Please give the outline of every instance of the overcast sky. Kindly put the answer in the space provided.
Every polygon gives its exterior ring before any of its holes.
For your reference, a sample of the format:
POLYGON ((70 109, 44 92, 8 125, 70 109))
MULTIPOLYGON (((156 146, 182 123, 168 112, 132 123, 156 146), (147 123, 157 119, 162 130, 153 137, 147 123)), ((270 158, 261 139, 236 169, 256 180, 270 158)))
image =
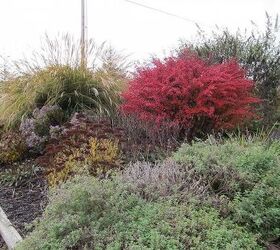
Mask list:
MULTIPOLYGON (((133 58, 143 59, 152 54, 160 54, 165 50, 167 51, 175 46, 180 38, 193 39, 197 30, 193 22, 163 14, 128 2, 124 0, 87 0, 88 24, 88 37, 93 38, 98 42, 107 41, 117 48, 131 54, 133 58)), ((58 33, 69 33, 74 35, 78 38, 80 34, 80 0, 0 0, 0 25, 1 29, 0 48, 0 55, 5 55, 14 58, 18 58, 25 54, 27 55, 40 46, 40 40, 46 32, 53 37, 58 33)), ((133 0, 133 1, 195 21, 205 30, 212 29, 215 24, 235 30, 239 27, 243 29, 250 26, 250 19, 263 28, 266 10, 273 15, 280 11, 280 0, 133 0)))

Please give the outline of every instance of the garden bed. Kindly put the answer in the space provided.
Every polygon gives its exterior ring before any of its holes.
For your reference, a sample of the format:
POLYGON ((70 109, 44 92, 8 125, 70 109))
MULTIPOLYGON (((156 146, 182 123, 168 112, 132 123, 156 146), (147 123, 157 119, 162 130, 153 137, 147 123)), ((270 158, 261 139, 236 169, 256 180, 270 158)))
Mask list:
MULTIPOLYGON (((47 188, 46 183, 42 176, 37 171, 36 175, 35 172, 30 179, 30 175, 26 180, 22 179, 19 185, 15 187, 8 184, 1 184, 0 189, 0 204, 3 209, 14 226, 23 237, 27 234, 28 230, 24 225, 29 224, 40 215, 46 205, 47 198, 46 197, 47 191, 46 193, 47 188)), ((5 244, 0 236, 0 249, 5 249, 5 244)), ((8 167, 5 168, 7 171, 8 167)))

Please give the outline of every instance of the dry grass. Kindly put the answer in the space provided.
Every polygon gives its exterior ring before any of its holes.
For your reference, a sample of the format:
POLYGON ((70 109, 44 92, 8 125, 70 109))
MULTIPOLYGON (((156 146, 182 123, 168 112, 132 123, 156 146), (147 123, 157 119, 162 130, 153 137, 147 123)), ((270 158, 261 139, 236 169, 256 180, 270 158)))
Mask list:
POLYGON ((79 42, 69 35, 61 35, 54 39, 49 38, 47 34, 42 44, 42 48, 38 51, 33 53, 31 57, 20 60, 7 62, 5 59, 0 71, 0 79, 2 79, 0 86, 0 121, 8 128, 15 126, 36 107, 49 104, 62 104, 65 111, 70 113, 77 110, 89 108, 98 113, 111 113, 119 101, 119 93, 126 83, 127 75, 127 70, 126 57, 121 55, 112 48, 104 43, 99 46, 94 43, 93 40, 89 40, 86 46, 87 68, 80 68, 80 53, 79 42))

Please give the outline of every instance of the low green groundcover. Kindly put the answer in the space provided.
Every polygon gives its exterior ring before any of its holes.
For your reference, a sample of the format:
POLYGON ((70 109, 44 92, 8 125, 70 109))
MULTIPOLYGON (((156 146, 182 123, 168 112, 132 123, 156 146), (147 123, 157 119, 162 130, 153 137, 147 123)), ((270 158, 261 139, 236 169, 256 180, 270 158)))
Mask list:
POLYGON ((220 219, 218 214, 214 209, 207 207, 199 208, 195 201, 179 204, 170 200, 146 201, 138 196, 127 192, 121 184, 114 181, 99 181, 91 177, 80 177, 66 183, 63 187, 50 197, 50 202, 41 221, 37 224, 34 231, 16 249, 89 249, 261 249, 256 242, 253 234, 247 232, 241 227, 226 219, 220 219))
POLYGON ((229 218, 240 225, 244 226, 250 231, 257 235, 262 243, 263 242, 278 240, 280 235, 280 141, 262 141, 258 139, 245 140, 240 138, 221 142, 210 140, 203 142, 194 143, 192 146, 185 144, 174 154, 173 158, 178 162, 186 164, 191 164, 194 169, 206 179, 216 196, 223 195, 227 196, 230 200, 228 205, 229 213, 229 218))
POLYGON ((192 145, 185 144, 173 155, 172 159, 156 165, 140 162, 133 164, 120 173, 110 179, 99 180, 93 177, 83 176, 78 176, 69 181, 51 193, 49 203, 41 219, 36 223, 33 232, 16 248, 25 250, 34 249, 54 250, 61 249, 213 249, 265 249, 266 244, 279 238, 280 230, 280 142, 262 142, 258 140, 241 140, 235 139, 221 142, 210 140, 203 142, 197 142, 192 145))

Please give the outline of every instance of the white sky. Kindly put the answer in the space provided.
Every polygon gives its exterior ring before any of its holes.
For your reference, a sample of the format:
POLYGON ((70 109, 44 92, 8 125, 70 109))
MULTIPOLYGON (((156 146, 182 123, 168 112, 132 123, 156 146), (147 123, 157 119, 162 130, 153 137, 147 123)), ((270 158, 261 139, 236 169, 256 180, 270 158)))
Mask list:
MULTIPOLYGON (((180 38, 193 39, 196 33, 196 28, 193 23, 137 6, 123 0, 88 0, 88 37, 93 38, 98 42, 108 41, 116 48, 131 54, 134 59, 142 59, 148 57, 152 54, 160 54, 165 50, 167 51, 175 46, 180 38)), ((74 34, 78 39, 80 32, 80 0, 0 0, 0 55, 10 56, 12 58, 20 58, 23 54, 27 55, 40 46, 40 39, 47 33, 53 36, 59 33, 67 33, 74 34)), ((265 10, 274 15, 280 11, 280 0, 133 0, 139 3, 143 4, 182 16, 196 21, 205 29, 211 29, 215 24, 233 29, 250 27, 250 19, 262 27, 265 19, 265 10)))

